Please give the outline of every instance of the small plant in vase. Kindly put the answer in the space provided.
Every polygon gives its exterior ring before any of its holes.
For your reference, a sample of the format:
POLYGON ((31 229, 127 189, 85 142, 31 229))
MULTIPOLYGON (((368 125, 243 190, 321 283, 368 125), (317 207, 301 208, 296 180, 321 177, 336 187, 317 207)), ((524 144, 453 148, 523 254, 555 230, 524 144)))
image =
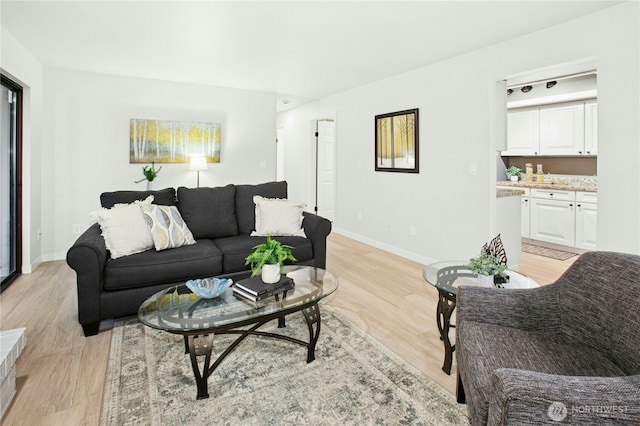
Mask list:
POLYGON ((519 168, 515 166, 510 166, 505 172, 506 176, 512 181, 517 182, 520 177, 521 177, 522 173, 522 169, 519 168))
POLYGON ((494 286, 494 276, 498 276, 503 278, 506 277, 507 265, 501 264, 498 257, 487 253, 482 253, 481 255, 475 258, 471 258, 467 266, 468 269, 473 272, 478 274, 478 278, 481 286, 490 287, 494 286))
POLYGON ((147 183, 147 190, 151 190, 152 185, 151 183, 157 176, 159 172, 162 168, 162 166, 161 166, 157 169, 155 169, 155 164, 153 161, 151 166, 145 166, 142 168, 143 172, 144 178, 137 181, 135 181, 135 183, 139 183, 145 181, 146 179, 147 183))
POLYGON ((254 250, 246 259, 245 265, 251 265, 252 272, 252 276, 256 276, 260 271, 262 275, 262 280, 266 283, 275 283, 280 280, 280 276, 284 262, 288 260, 293 261, 297 260, 292 253, 292 247, 287 245, 282 244, 278 241, 273 239, 268 235, 265 243, 260 244, 254 247, 254 250))

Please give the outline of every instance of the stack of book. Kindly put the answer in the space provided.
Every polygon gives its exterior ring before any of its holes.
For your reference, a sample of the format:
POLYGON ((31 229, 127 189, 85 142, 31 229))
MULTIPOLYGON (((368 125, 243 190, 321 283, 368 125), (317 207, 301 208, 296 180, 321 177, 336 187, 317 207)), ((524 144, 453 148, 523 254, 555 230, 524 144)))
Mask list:
POLYGON ((243 298, 256 302, 281 293, 291 289, 294 287, 294 283, 292 279, 283 275, 279 282, 271 284, 263 283, 261 276, 256 276, 236 282, 233 287, 234 294, 243 298))

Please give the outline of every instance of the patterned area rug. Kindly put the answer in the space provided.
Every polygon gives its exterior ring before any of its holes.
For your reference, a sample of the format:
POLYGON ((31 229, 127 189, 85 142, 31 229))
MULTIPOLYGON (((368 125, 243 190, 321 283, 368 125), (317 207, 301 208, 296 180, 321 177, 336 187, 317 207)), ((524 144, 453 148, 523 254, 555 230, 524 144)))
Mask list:
POLYGON ((563 261, 577 255, 578 254, 560 250, 554 249, 536 245, 526 243, 522 243, 522 251, 533 254, 550 258, 563 261))
MULTIPOLYGON (((136 318, 118 321, 114 327, 100 421, 100 425, 196 425, 213 424, 236 425, 363 425, 384 424, 439 425, 469 425, 465 405, 456 404, 454 395, 402 360, 343 318, 329 307, 322 305, 322 325, 314 362, 306 364, 306 348, 279 340, 250 336, 240 344, 209 378, 209 399, 197 400, 195 382, 189 359, 185 353, 182 337, 144 327, 136 318)), ((287 328, 277 330, 308 341, 308 331, 302 313, 287 317, 287 328)), ((215 338, 218 353, 233 336, 220 335, 215 338)), ((261 329, 276 328, 277 320, 261 329)))

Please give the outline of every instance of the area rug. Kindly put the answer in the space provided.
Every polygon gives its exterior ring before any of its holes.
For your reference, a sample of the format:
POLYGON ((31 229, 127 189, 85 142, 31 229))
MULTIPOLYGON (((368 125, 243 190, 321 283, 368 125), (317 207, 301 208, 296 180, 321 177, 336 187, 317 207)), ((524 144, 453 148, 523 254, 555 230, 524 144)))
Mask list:
MULTIPOLYGON (((283 341, 254 336, 245 339, 209 378, 209 399, 196 400, 196 387, 189 359, 181 337, 146 327, 133 318, 116 322, 113 332, 100 420, 101 425, 361 425, 387 424, 426 425, 469 425, 465 405, 456 404, 454 395, 398 357, 329 307, 323 304, 321 332, 316 349, 316 361, 306 364, 306 348, 283 341)), ((287 317, 287 328, 276 330, 306 340, 308 333, 304 317, 300 313, 287 317)), ((234 336, 217 335, 214 340, 214 352, 219 353, 234 336)), ((270 328, 276 329, 277 324, 275 320, 270 328)))
POLYGON ((546 247, 527 243, 522 243, 522 251, 528 253, 550 258, 563 261, 568 259, 577 255, 578 254, 560 250, 546 247))

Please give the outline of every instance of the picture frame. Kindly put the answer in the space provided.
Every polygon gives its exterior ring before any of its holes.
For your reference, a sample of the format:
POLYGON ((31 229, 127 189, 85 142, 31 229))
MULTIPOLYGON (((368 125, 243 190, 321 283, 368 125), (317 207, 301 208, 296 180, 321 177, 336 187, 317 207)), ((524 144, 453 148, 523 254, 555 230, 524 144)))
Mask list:
POLYGON ((417 108, 405 110, 375 116, 375 171, 414 173, 419 173, 419 113, 417 108))
POLYGON ((205 157, 207 163, 220 163, 221 137, 221 124, 172 120, 140 119, 130 118, 129 163, 189 163, 192 156, 205 157))

